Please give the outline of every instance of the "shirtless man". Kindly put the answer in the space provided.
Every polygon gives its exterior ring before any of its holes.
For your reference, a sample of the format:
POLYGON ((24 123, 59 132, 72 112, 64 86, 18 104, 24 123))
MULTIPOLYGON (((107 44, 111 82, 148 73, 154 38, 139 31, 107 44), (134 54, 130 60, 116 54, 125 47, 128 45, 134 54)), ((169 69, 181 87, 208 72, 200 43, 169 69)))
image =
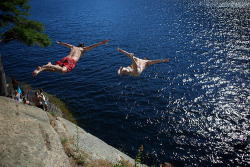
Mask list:
POLYGON ((39 65, 35 71, 34 69, 33 76, 39 75, 37 74, 43 71, 58 72, 59 72, 62 74, 69 72, 75 67, 75 63, 82 57, 84 53, 100 45, 105 44, 109 41, 107 40, 105 40, 103 41, 90 46, 84 47, 86 46, 82 43, 80 43, 77 47, 66 43, 60 42, 57 41, 57 44, 65 46, 71 49, 71 50, 68 56, 63 58, 59 61, 56 61, 54 66, 53 64, 52 66, 51 62, 48 62, 48 64, 42 66, 41 68, 39 65))
POLYGON ((153 64, 164 62, 168 62, 170 60, 169 58, 164 60, 148 60, 142 59, 135 57, 133 53, 129 53, 119 48, 117 48, 118 51, 125 54, 126 55, 132 60, 132 65, 131 65, 127 67, 123 67, 121 66, 118 71, 118 75, 122 76, 122 72, 123 73, 126 75, 135 76, 133 77, 139 76, 142 72, 143 71, 149 66, 153 64))
POLYGON ((43 109, 43 106, 41 96, 39 96, 38 90, 37 92, 36 90, 35 95, 32 99, 33 103, 35 103, 35 106, 39 108, 43 109))

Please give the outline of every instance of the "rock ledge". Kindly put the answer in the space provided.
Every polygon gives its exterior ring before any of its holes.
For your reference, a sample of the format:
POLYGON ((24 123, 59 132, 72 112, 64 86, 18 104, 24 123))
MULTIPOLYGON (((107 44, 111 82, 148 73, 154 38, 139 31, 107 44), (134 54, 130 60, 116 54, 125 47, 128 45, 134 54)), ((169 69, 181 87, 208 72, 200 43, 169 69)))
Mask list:
POLYGON ((70 146, 73 147, 77 145, 81 152, 85 155, 86 161, 99 161, 106 162, 112 166, 121 160, 130 164, 134 164, 134 160, 123 153, 90 134, 74 124, 60 117, 55 118, 38 108, 20 103, 12 99, 4 97, 0 97, 0 166, 3 167, 26 166, 57 167, 64 167, 73 166, 69 156, 65 153, 65 149, 62 144, 62 139, 66 139, 71 142, 70 146))

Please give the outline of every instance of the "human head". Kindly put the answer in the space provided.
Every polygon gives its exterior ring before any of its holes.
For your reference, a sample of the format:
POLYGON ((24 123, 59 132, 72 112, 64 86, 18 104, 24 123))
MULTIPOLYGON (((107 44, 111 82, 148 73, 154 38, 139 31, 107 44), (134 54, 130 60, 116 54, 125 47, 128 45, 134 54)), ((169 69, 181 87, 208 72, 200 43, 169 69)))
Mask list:
POLYGON ((27 100, 26 97, 23 97, 23 100, 24 104, 25 104, 27 100))
POLYGON ((85 47, 85 44, 80 42, 78 46, 79 47, 85 47))
POLYGON ((13 86, 18 86, 18 84, 13 75, 12 78, 12 82, 13 86))
POLYGON ((163 165, 163 167, 172 167, 172 164, 168 163, 169 162, 164 162, 163 165))
POLYGON ((26 104, 27 99, 24 97, 23 98, 23 103, 26 104))
POLYGON ((39 94, 37 90, 35 93, 35 96, 38 96, 39 94))
POLYGON ((43 89, 40 89, 40 93, 43 93, 43 89))

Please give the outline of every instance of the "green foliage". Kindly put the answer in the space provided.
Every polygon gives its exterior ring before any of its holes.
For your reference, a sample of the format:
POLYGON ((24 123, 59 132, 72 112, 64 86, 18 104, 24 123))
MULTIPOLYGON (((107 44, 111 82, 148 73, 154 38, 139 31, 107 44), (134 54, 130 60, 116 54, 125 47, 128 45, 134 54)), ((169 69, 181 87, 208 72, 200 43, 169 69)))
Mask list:
POLYGON ((40 33, 45 30, 42 23, 38 21, 29 20, 26 18, 30 15, 29 12, 30 6, 27 5, 28 1, 29 0, 0 0, 1 3, 0 8, 0 28, 3 29, 1 36, 2 40, 0 41, 6 42, 6 43, 10 41, 17 40, 29 46, 35 44, 39 46, 44 47, 48 46, 52 43, 51 42, 49 38, 47 34, 40 33))
MULTIPOLYGON (((136 155, 135 162, 135 166, 134 164, 135 167, 139 167, 139 166, 141 163, 141 157, 142 159, 141 155, 143 151, 143 146, 142 144, 138 150, 138 154, 136 155)), ((127 163, 126 163, 122 161, 117 161, 119 162, 112 167, 128 167, 129 162, 127 160, 127 163)))
POLYGON ((118 164, 116 164, 112 167, 127 167, 125 163, 122 161, 118 161, 118 164))
POLYGON ((82 153, 80 150, 80 145, 79 147, 80 139, 80 134, 78 125, 76 123, 76 139, 74 135, 73 137, 73 141, 74 141, 73 147, 74 145, 74 152, 73 157, 78 161, 76 162, 80 165, 82 165, 86 163, 86 158, 82 153))
POLYGON ((141 163, 141 154, 143 150, 143 145, 141 145, 138 151, 138 153, 135 159, 135 167, 139 167, 139 166, 141 163))
POLYGON ((61 110, 63 114, 65 119, 69 120, 71 122, 76 124, 76 121, 73 116, 71 112, 70 114, 70 112, 66 105, 65 104, 65 103, 55 96, 50 94, 46 94, 46 95, 51 103, 52 103, 56 106, 61 110))
POLYGON ((54 117, 56 117, 56 113, 54 111, 50 111, 50 114, 54 117))
POLYGON ((68 139, 64 137, 60 137, 61 143, 64 144, 68 141, 68 139))
POLYGON ((81 152, 75 152, 73 156, 74 156, 74 158, 78 161, 76 162, 80 165, 82 165, 86 163, 86 156, 85 158, 81 152))
POLYGON ((77 142, 75 143, 74 144, 75 150, 78 154, 80 148, 79 144, 80 140, 80 138, 79 128, 76 123, 76 139, 74 135, 73 137, 74 139, 74 143, 75 141, 77 142))

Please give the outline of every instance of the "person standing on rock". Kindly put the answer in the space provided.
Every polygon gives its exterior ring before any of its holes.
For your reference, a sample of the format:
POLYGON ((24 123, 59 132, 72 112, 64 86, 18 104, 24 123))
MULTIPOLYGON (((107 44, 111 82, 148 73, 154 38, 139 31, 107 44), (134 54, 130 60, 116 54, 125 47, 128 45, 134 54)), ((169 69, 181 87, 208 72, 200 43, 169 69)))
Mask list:
POLYGON ((53 64, 52 66, 51 62, 48 62, 48 64, 42 66, 41 68, 39 65, 35 71, 34 69, 33 76, 37 76, 38 74, 39 73, 43 71, 55 72, 59 72, 62 74, 68 73, 69 72, 75 67, 75 63, 82 57, 84 53, 100 45, 106 44, 108 41, 109 40, 105 40, 103 41, 86 47, 83 43, 80 43, 77 47, 73 45, 61 42, 56 41, 58 45, 62 45, 67 47, 71 49, 69 55, 63 58, 59 61, 56 61, 54 66, 53 64))
POLYGON ((14 91, 18 90, 17 91, 21 96, 22 92, 17 81, 15 79, 13 75, 12 78, 12 83, 14 91))

